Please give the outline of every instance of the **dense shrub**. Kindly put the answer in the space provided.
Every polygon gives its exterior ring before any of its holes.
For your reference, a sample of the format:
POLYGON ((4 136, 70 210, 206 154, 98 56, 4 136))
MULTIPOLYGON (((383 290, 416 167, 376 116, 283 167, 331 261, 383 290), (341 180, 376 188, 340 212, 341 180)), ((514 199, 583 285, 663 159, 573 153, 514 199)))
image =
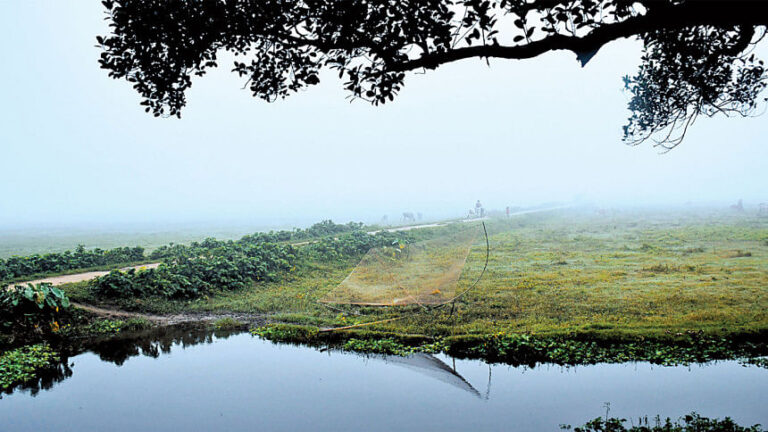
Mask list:
POLYGON ((363 223, 350 222, 346 224, 337 224, 330 220, 324 220, 305 229, 295 229, 292 231, 273 231, 266 233, 258 233, 243 237, 242 241, 247 242, 252 241, 257 242, 270 241, 268 242, 287 241, 298 241, 314 239, 342 234, 355 231, 360 231, 364 227, 363 223))
POLYGON ((48 283, 34 285, 18 286, 0 290, 0 323, 3 327, 28 328, 33 328, 41 332, 59 332, 59 318, 71 305, 65 293, 48 283))
MULTIPOLYGON (((249 234, 233 242, 239 245, 260 245, 266 243, 273 243, 310 240, 341 234, 359 231, 364 227, 363 223, 350 222, 346 224, 337 224, 330 220, 325 220, 305 229, 295 229, 291 231, 286 230, 249 234)), ((150 253, 150 259, 160 259, 173 257, 193 251, 205 251, 224 247, 233 241, 223 241, 212 238, 208 238, 200 242, 193 242, 188 246, 173 244, 159 247, 150 253)))
POLYGON ((215 291, 229 291, 243 288, 253 281, 272 281, 295 266, 295 249, 290 245, 270 243, 253 244, 233 241, 218 241, 214 239, 209 239, 201 243, 195 243, 189 246, 174 245, 166 250, 165 262, 155 269, 143 270, 114 271, 93 281, 92 286, 94 292, 98 295, 106 297, 145 297, 158 296, 168 298, 192 298, 215 291))
POLYGON ((97 249, 88 250, 81 244, 73 251, 67 251, 60 253, 37 254, 28 256, 14 256, 4 260, 0 260, 0 280, 6 280, 44 273, 49 273, 107 265, 128 263, 145 260, 144 249, 140 247, 124 247, 107 250, 97 249))
MULTIPOLYGON (((171 244, 158 249, 149 256, 165 261, 157 269, 114 271, 93 281, 92 288, 95 294, 104 297, 140 297, 191 298, 217 291, 229 291, 241 289, 256 281, 276 281, 298 264, 297 251, 292 245, 266 240, 280 240, 288 237, 286 232, 247 235, 236 241, 224 241, 211 238, 185 245, 171 244)), ((408 242, 408 235, 384 232, 373 235, 361 231, 362 224, 350 223, 342 226, 327 220, 307 229, 288 232, 291 238, 307 236, 320 236, 337 233, 335 237, 322 237, 317 241, 302 247, 302 257, 329 261, 360 257, 373 247, 386 246, 408 242)))
POLYGON ((308 245, 304 250, 306 255, 325 261, 342 260, 350 258, 359 258, 373 248, 385 246, 391 246, 410 243, 412 238, 406 233, 402 233, 380 232, 374 235, 369 234, 361 231, 357 231, 337 237, 331 238, 325 238, 315 243, 308 245))

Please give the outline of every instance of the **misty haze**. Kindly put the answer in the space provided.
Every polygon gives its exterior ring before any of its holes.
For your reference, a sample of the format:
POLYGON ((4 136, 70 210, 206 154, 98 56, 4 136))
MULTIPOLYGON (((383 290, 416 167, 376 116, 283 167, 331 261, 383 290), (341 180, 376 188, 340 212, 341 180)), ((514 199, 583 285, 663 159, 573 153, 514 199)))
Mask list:
POLYGON ((474 2, 108 0, 101 2, 0 0, 3 63, 0 86, 0 431, 78 430, 560 430, 561 426, 587 431, 761 430, 768 422, 768 181, 767 110, 768 5, 751 0, 598 0, 474 2))

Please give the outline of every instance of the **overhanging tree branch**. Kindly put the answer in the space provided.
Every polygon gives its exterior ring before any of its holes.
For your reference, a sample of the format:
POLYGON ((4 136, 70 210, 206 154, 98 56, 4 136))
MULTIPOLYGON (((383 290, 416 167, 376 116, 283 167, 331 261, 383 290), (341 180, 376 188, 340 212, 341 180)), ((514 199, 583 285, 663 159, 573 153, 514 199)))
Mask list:
MULTIPOLYGON (((708 1, 699 0, 686 2, 681 5, 674 6, 666 2, 645 2, 651 9, 647 14, 630 18, 625 21, 599 27, 583 37, 569 36, 558 34, 525 44, 513 46, 486 45, 463 47, 444 52, 429 53, 415 59, 389 65, 387 70, 396 71, 408 71, 421 68, 434 69, 441 65, 470 58, 530 59, 549 52, 563 50, 571 51, 580 57, 596 52, 609 42, 624 38, 634 37, 657 30, 675 30, 704 25, 729 26, 743 26, 768 25, 768 2, 748 0, 708 1)), ((749 42, 751 35, 741 47, 745 49, 749 42)))
POLYGON ((750 47, 762 38, 754 35, 768 26, 768 0, 423 0, 417 1, 353 0, 103 0, 110 23, 110 35, 96 38, 102 50, 100 64, 114 78, 128 80, 142 97, 146 111, 158 116, 180 116, 193 77, 203 76, 209 68, 218 67, 217 56, 222 49, 236 55, 233 69, 256 97, 272 102, 319 83, 322 69, 337 71, 351 97, 379 104, 393 100, 403 86, 408 71, 436 68, 448 63, 471 58, 530 59, 549 52, 566 50, 575 53, 583 67, 605 44, 624 38, 638 37, 645 44, 639 74, 624 79, 631 96, 629 122, 624 128, 624 140, 630 144, 660 135, 661 141, 676 144, 682 139, 668 131, 685 130, 695 116, 734 113, 753 115, 768 78, 763 62, 752 55, 750 47))

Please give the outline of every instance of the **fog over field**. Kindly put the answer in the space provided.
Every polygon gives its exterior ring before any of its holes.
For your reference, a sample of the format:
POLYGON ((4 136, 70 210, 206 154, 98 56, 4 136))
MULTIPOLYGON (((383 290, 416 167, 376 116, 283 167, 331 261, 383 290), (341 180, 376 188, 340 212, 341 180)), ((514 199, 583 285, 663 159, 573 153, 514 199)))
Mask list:
MULTIPOLYGON (((307 225, 320 219, 378 221, 386 214, 395 221, 403 211, 423 212, 427 219, 464 215, 478 198, 489 209, 578 200, 601 206, 659 204, 679 206, 687 202, 725 206, 742 198, 748 207, 768 200, 768 152, 766 119, 699 118, 681 146, 663 156, 649 144, 631 148, 620 141, 629 95, 622 91, 622 76, 636 73, 640 43, 624 41, 608 45, 582 70, 571 53, 548 54, 533 62, 491 61, 491 67, 480 61, 463 62, 411 77, 395 102, 377 108, 358 100, 350 104, 336 76, 324 76, 320 85, 272 105, 253 98, 227 65, 194 82, 182 119, 158 119, 142 112, 136 92, 125 82, 112 80, 98 66, 95 36, 106 32, 101 2, 28 0, 0 2, 0 31, 4 44, 0 83, 0 169, 0 231, 127 226, 133 227, 184 226, 263 228, 307 225)), ((225 56, 219 64, 232 64, 225 56)))

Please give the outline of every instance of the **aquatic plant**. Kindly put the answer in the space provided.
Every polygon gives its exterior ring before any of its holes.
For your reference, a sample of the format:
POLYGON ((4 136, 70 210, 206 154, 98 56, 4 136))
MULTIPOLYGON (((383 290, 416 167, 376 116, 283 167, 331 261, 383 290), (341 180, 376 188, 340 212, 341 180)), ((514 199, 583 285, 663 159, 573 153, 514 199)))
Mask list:
POLYGON ((565 365, 643 361, 669 366, 704 362, 723 359, 755 359, 768 349, 765 345, 722 338, 708 337, 696 332, 692 332, 681 336, 674 340, 603 341, 577 339, 561 337, 542 337, 533 335, 500 332, 495 334, 472 339, 455 338, 449 346, 449 352, 458 355, 467 355, 515 364, 555 363, 565 365))
POLYGON ((343 349, 350 351, 385 354, 403 356, 412 354, 418 350, 417 348, 407 346, 391 338, 377 339, 370 340, 351 338, 344 344, 343 349))
POLYGON ((93 321, 82 329, 83 333, 92 334, 116 334, 122 331, 136 331, 145 329, 151 327, 152 323, 143 318, 132 318, 125 320, 118 320, 104 319, 93 321))
POLYGON ((0 354, 0 391, 5 391, 18 384, 24 383, 36 379, 38 373, 42 370, 54 367, 59 361, 59 356, 48 345, 42 344, 37 344, 16 349, 0 354))
POLYGON ((319 331, 317 327, 286 324, 269 324, 269 325, 258 327, 250 330, 250 333, 255 336, 258 336, 264 339, 276 342, 283 342, 306 343, 315 341, 319 331))
MULTIPOLYGON (((737 424, 729 417, 722 419, 710 419, 693 412, 673 422, 669 417, 663 421, 657 416, 651 425, 647 418, 641 418, 638 425, 625 426, 627 419, 621 418, 596 418, 587 422, 583 425, 573 428, 573 432, 764 432, 763 428, 758 424, 751 426, 741 426, 737 424)), ((562 430, 571 430, 571 425, 561 425, 562 430)))
POLYGON ((213 326, 216 330, 230 330, 242 328, 245 324, 231 317, 225 317, 214 321, 213 326))

